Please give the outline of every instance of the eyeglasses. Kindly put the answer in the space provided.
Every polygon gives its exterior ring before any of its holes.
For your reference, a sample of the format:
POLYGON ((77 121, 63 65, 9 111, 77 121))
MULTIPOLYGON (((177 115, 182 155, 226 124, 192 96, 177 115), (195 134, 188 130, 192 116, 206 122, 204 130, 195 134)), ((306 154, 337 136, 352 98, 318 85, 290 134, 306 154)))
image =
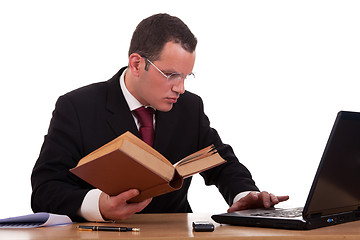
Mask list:
POLYGON ((154 67, 166 78, 168 82, 174 82, 182 80, 182 79, 187 80, 191 79, 191 80, 195 78, 194 72, 187 75, 186 76, 180 73, 176 73, 166 74, 158 68, 155 64, 151 62, 148 58, 144 57, 144 59, 145 59, 154 67))

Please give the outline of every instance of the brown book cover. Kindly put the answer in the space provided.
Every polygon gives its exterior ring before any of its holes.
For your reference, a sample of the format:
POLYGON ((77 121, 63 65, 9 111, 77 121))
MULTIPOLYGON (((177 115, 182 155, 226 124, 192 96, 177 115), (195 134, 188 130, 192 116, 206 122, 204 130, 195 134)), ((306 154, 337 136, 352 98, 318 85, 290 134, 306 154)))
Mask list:
POLYGON ((173 165, 161 154, 131 133, 127 132, 81 159, 76 167, 69 170, 74 174, 111 196, 117 195, 130 189, 138 189, 141 194, 134 198, 129 202, 139 202, 151 197, 154 197, 181 188, 184 178, 206 170, 226 162, 217 152, 214 146, 210 146, 186 157, 173 165))

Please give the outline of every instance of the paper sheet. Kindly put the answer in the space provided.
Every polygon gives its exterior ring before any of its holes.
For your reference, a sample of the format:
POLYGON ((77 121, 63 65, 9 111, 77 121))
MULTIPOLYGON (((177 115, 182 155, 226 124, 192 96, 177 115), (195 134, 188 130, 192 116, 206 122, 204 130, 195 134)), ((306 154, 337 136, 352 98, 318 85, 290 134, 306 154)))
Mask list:
POLYGON ((42 213, 36 213, 22 216, 14 217, 10 218, 0 219, 0 228, 31 228, 47 226, 52 226, 59 225, 68 224, 72 223, 71 219, 68 216, 64 215, 53 214, 41 212, 42 213))

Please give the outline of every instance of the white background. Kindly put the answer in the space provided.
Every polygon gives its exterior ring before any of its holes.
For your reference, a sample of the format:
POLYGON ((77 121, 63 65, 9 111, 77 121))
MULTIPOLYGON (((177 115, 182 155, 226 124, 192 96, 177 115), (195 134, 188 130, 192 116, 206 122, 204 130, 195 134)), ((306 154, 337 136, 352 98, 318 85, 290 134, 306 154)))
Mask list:
MULTIPOLYGON (((262 1, 184 1, 114 1, 73 0, 45 1, 35 0, 30 1, 0 0, 0 110, 0 144, 1 148, 0 169, 0 218, 31 213, 30 202, 31 187, 30 176, 34 164, 38 156, 57 98, 68 91, 94 82, 105 81, 114 75, 119 68, 127 64, 127 53, 132 32, 142 19, 156 13, 166 12, 181 18, 198 38, 197 59, 194 70, 196 77, 195 81, 186 83, 187 89, 202 96, 207 114, 225 143, 231 144, 240 161, 250 169, 259 188, 279 194, 289 194, 291 198, 285 205, 295 205, 304 203, 336 115, 339 110, 360 111, 359 81, 360 77, 360 2, 340 0, 262 1)), ((214 187, 204 187, 202 177, 196 176, 189 197, 194 211, 215 213, 227 211, 226 203, 214 187)))

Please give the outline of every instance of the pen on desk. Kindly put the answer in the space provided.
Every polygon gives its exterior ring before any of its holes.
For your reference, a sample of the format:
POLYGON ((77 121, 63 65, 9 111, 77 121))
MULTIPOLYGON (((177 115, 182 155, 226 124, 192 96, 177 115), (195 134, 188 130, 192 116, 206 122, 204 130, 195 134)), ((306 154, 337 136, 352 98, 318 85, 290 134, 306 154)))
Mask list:
POLYGON ((78 230, 87 231, 108 231, 125 232, 130 231, 134 232, 138 232, 141 230, 138 228, 132 228, 124 227, 106 226, 92 226, 80 225, 76 228, 78 228, 78 230))

